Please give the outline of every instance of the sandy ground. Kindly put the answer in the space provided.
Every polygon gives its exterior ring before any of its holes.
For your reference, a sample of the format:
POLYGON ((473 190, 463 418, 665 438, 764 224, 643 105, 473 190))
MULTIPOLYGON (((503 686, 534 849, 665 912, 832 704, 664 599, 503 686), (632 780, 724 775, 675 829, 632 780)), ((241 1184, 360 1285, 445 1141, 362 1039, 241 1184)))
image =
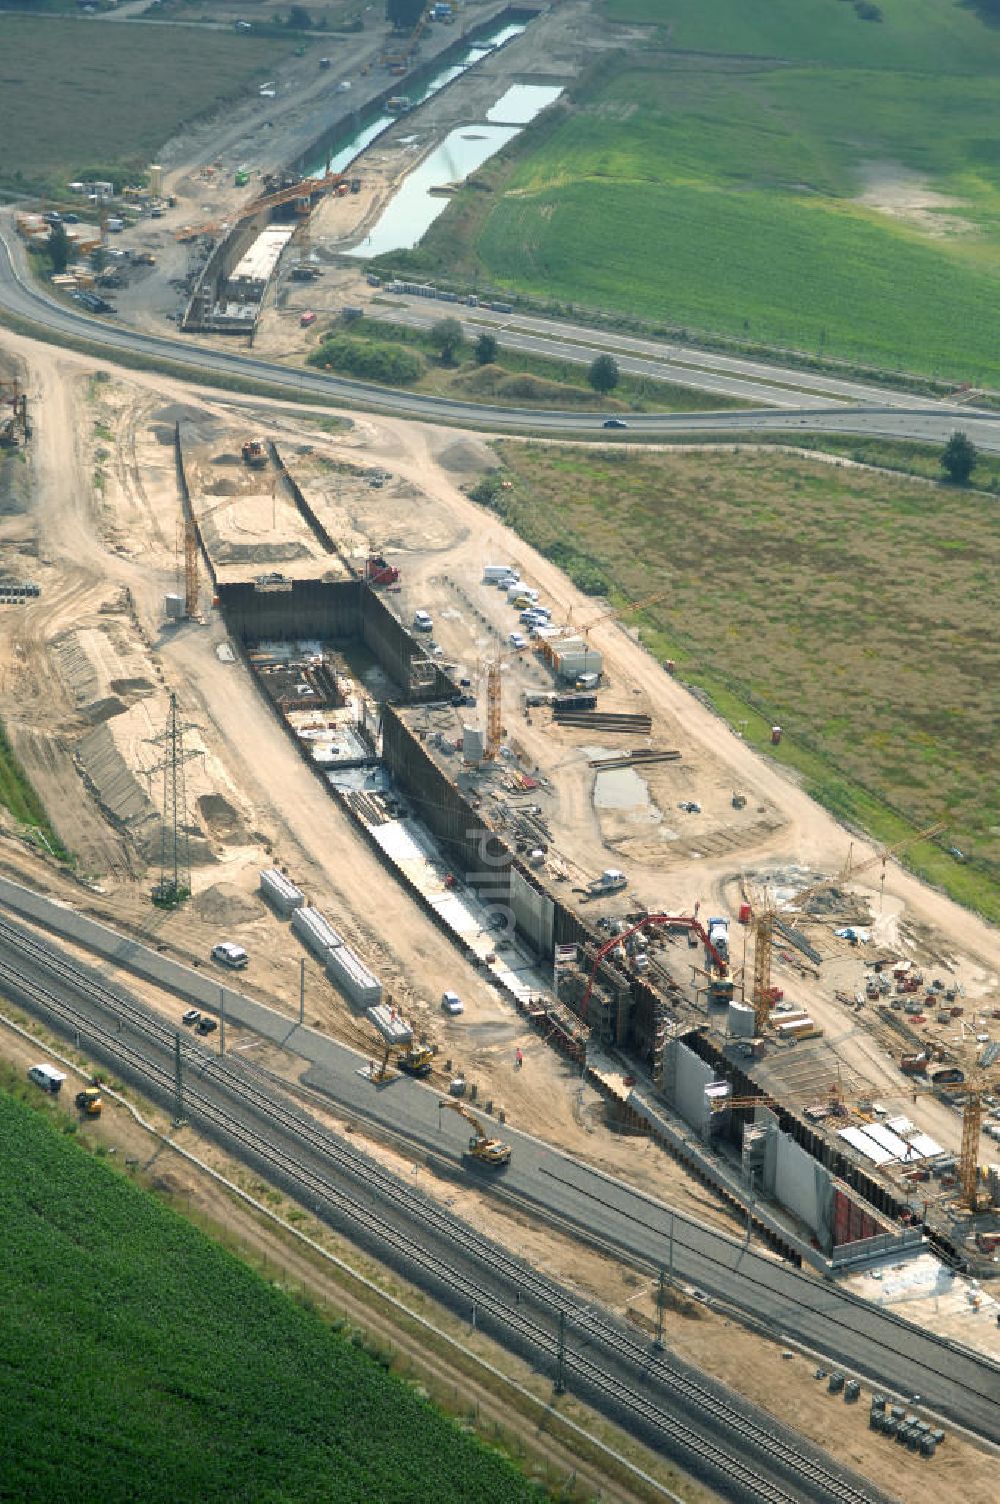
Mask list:
MULTIPOLYGON (((594 611, 558 572, 470 502, 459 488, 481 470, 490 453, 475 438, 385 419, 355 418, 353 427, 330 435, 308 414, 285 414, 274 403, 230 403, 151 375, 92 382, 92 362, 5 335, 4 345, 27 362, 35 425, 29 460, 31 504, 3 519, 36 568, 44 593, 28 607, 0 615, 0 709, 69 846, 82 852, 103 893, 60 878, 13 838, 2 841, 6 869, 202 965, 222 935, 243 942, 253 957, 246 989, 297 1013, 300 951, 254 896, 259 866, 278 861, 346 933, 442 1050, 504 1108, 512 1121, 704 1218, 731 1227, 725 1213, 655 1148, 608 1131, 599 1098, 518 1022, 377 865, 293 751, 241 666, 219 657, 225 634, 207 606, 205 623, 166 629, 161 598, 176 586, 178 502, 166 434, 179 414, 209 450, 265 426, 285 451, 306 444, 330 460, 385 467, 393 481, 382 493, 362 484, 329 487, 317 498, 359 551, 370 542, 387 547, 404 572, 399 609, 432 608, 444 647, 469 665, 494 639, 484 623, 472 624, 470 601, 497 610, 478 584, 484 561, 509 558, 560 610, 587 621, 594 611), (194 828, 200 842, 193 901, 182 914, 163 915, 148 905, 149 872, 127 829, 112 828, 81 784, 73 752, 89 725, 84 710, 114 691, 156 719, 158 697, 175 688, 201 756, 192 778, 194 828), (90 700, 73 699, 52 648, 70 632, 90 647, 97 685, 90 700), (445 986, 460 990, 468 1009, 462 1020, 443 1020, 433 1004, 445 986), (523 1072, 513 1069, 518 1045, 526 1056, 523 1072), (400 518, 399 487, 406 487, 405 525, 400 518), (127 587, 135 612, 117 604, 127 587)), ((829 872, 845 858, 850 838, 777 768, 755 754, 667 676, 611 621, 593 627, 592 640, 606 653, 615 701, 651 710, 658 743, 683 750, 683 785, 727 838, 714 856, 666 842, 656 853, 629 859, 633 890, 651 904, 680 908, 731 900, 736 869, 775 863, 829 872), (725 831, 729 791, 746 790, 751 821, 725 831)), ((930 954, 947 955, 985 995, 996 981, 996 934, 890 864, 882 912, 887 925, 908 925, 930 954)), ((591 804, 587 772, 571 737, 558 744, 540 720, 518 722, 507 712, 528 764, 542 763, 557 775, 561 835, 582 870, 600 870, 612 849, 591 804)), ((511 1233, 572 1278, 620 1306, 633 1294, 620 1268, 600 1268, 539 1230, 520 1227, 511 1233)), ((363 1050, 370 1046, 366 1029, 307 961, 306 1018, 363 1050)), ((886 1094, 894 1081, 881 1043, 851 1013, 834 1038, 843 1061, 886 1094)), ((219 515, 220 538, 245 534, 287 543, 298 517, 254 502, 245 517, 227 500, 219 515)), ((778 959, 777 976, 818 1010, 823 1002, 813 981, 778 959)), ((836 989, 851 993, 860 962, 846 951, 836 959, 836 989)), ((857 1448, 876 1446, 856 1412, 839 1411, 857 1448)), ((122 760, 138 759, 142 736, 121 739, 122 760)), ((816 1399, 815 1424, 828 1427, 834 1406, 816 1399)), ((683 1332, 714 1328, 715 1316, 683 1323, 683 1332)), ((758 1357, 784 1375, 794 1360, 758 1357)), ((723 1327, 719 1363, 736 1339, 723 1327)), ((925 1102, 919 1121, 941 1134, 925 1102)), ((467 1216, 483 1215, 470 1196, 461 1198, 467 1216)), ((792 1399, 815 1391, 799 1382, 788 1387, 792 1399)))
MULTIPOLYGON (((404 1002, 417 1008, 431 1033, 444 1027, 427 1005, 449 985, 471 1001, 468 1023, 501 1030, 500 1043, 471 1049, 461 1064, 500 1075, 483 1083, 513 1110, 522 1084, 505 1071, 519 1034, 493 993, 453 955, 397 886, 388 882, 292 752, 242 670, 216 655, 224 639, 218 623, 164 630, 162 593, 176 588, 178 504, 166 438, 178 415, 210 475, 246 483, 241 466, 210 466, 211 455, 234 450, 254 423, 215 398, 205 401, 160 380, 92 382, 85 362, 32 349, 32 379, 38 422, 32 457, 38 481, 30 525, 37 532, 44 596, 1 624, 0 654, 24 729, 22 754, 67 828, 61 832, 73 850, 86 849, 88 871, 139 876, 136 856, 87 801, 65 798, 80 783, 71 766, 73 714, 60 676, 46 672, 47 645, 91 619, 99 629, 126 585, 139 615, 118 614, 119 635, 149 666, 146 677, 157 692, 141 702, 151 730, 160 723, 164 689, 178 687, 201 757, 192 761, 192 804, 208 861, 195 870, 196 891, 228 884, 249 896, 260 864, 277 859, 325 904, 404 1002), (382 895, 379 919, 355 911, 356 881, 345 881, 345 860, 382 895), (336 830, 334 844, 317 851, 316 829, 336 830), (99 468, 106 474, 99 492, 84 479, 99 468), (29 755, 42 737, 47 756, 29 755), (280 810, 269 791, 284 789, 280 810), (67 470, 80 480, 66 490, 67 470)), ((430 606, 443 647, 472 674, 510 617, 497 592, 480 586, 482 564, 493 557, 514 560, 560 613, 588 622, 595 612, 557 571, 468 501, 460 489, 486 463, 490 452, 475 439, 385 419, 360 418, 342 435, 327 436, 308 416, 278 419, 258 405, 286 455, 309 444, 300 477, 330 528, 358 555, 370 544, 388 549, 404 570, 399 610, 430 606), (393 478, 380 492, 354 477, 320 480, 316 457, 358 467, 382 465, 393 478)), ((597 622, 590 639, 606 653, 612 686, 608 702, 651 711, 658 745, 677 746, 684 755, 650 779, 650 795, 666 812, 669 795, 699 798, 704 811, 694 835, 681 824, 677 840, 628 847, 629 890, 651 906, 689 912, 694 903, 735 909, 734 871, 784 862, 804 874, 833 871, 846 855, 850 838, 777 768, 755 754, 667 676, 612 622, 597 622), (746 811, 733 812, 729 795, 737 786, 749 794, 746 811)), ((516 690, 540 675, 514 661, 505 676, 506 719, 528 764, 553 773, 552 816, 559 848, 576 872, 594 873, 622 855, 622 837, 592 807, 592 778, 577 733, 553 732, 544 715, 520 720, 516 690)), ((871 897, 881 939, 898 940, 904 920, 929 957, 944 955, 969 990, 987 996, 997 983, 995 932, 890 865, 886 894, 871 897)), ((844 1063, 892 1105, 911 1090, 892 1068, 884 1042, 863 1026, 871 1013, 847 1014, 832 992, 855 993, 860 964, 850 952, 837 957, 819 986, 777 953, 775 973, 789 996, 815 1010, 844 1063)), ((264 494, 195 500, 212 513, 221 544, 248 540, 287 549, 305 547, 297 512, 264 494)), ((955 1144, 958 1123, 946 1108, 922 1101, 918 1120, 943 1143, 955 1144)), ((261 983, 287 995, 297 959, 285 940, 283 964, 261 960, 261 983)), ((235 935, 263 958, 274 950, 265 918, 235 935)), ((148 923, 143 897, 114 893, 116 911, 135 905, 137 921, 148 923)), ((224 904, 195 945, 210 948, 225 917, 224 904)), ((289 569, 308 574, 312 556, 304 554, 289 569)))

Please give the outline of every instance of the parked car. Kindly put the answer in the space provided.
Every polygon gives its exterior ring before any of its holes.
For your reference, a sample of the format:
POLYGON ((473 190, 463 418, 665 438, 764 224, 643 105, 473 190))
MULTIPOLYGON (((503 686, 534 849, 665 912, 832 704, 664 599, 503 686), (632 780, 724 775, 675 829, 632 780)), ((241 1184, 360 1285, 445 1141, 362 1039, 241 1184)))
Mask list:
POLYGON ((249 959, 247 951, 233 942, 225 941, 214 946, 212 952, 212 959, 230 969, 245 969, 249 959))
POLYGON ((198 1023, 201 1019, 201 1013, 199 1009, 195 1008, 189 1008, 182 1016, 182 1023, 187 1026, 192 1026, 198 1023))
POLYGON ((446 991, 442 994, 441 1003, 442 1010, 452 1016, 458 1015, 464 1012, 464 1005, 458 995, 451 991, 446 991))
POLYGON ((513 630, 508 636, 508 642, 513 649, 519 650, 527 646, 527 640, 522 633, 513 630))
POLYGON ((216 1030, 218 1026, 217 1022, 213 1017, 203 1016, 199 1021, 197 1025, 197 1032, 201 1035, 206 1035, 216 1030))

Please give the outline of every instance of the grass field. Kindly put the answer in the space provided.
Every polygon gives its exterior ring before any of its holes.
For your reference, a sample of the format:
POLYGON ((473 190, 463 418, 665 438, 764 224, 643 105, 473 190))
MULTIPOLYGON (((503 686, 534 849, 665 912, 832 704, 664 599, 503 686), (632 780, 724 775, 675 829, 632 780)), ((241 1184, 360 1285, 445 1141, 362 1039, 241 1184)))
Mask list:
POLYGON ((510 1504, 543 1496, 509 1465, 431 1408, 409 1387, 302 1306, 254 1274, 179 1217, 59 1132, 57 1123, 0 1091, 0 1214, 4 1229, 4 1256, 0 1263, 0 1497, 28 1504, 99 1498, 103 1504, 255 1503, 260 1504, 424 1504, 428 1501, 510 1504))
POLYGON ((493 504, 523 535, 553 558, 568 547, 599 564, 617 601, 636 600, 668 585, 668 600, 641 613, 642 636, 655 656, 676 658, 682 679, 705 690, 723 715, 763 747, 773 720, 786 728, 782 745, 767 751, 800 770, 810 792, 842 818, 890 842, 941 817, 949 822, 940 847, 924 846, 909 853, 910 864, 970 906, 1000 921, 1000 796, 995 775, 995 736, 1000 704, 994 649, 1000 620, 994 587, 1000 562, 1000 519, 990 498, 772 452, 598 450, 506 442, 496 445, 514 489, 498 491, 493 504), (946 854, 951 845, 965 853, 964 863, 946 854))
MULTIPOLYGON (((418 353, 425 366, 418 379, 403 384, 412 390, 491 404, 511 404, 528 408, 576 407, 597 412, 643 411, 702 411, 708 406, 721 411, 750 405, 736 399, 714 396, 709 400, 695 389, 622 373, 619 384, 609 396, 598 395, 586 382, 587 365, 499 348, 495 362, 480 367, 474 358, 475 339, 467 339, 450 366, 443 365, 428 333, 410 326, 379 319, 367 319, 332 325, 329 333, 418 353)), ((322 366, 322 340, 309 362, 322 366)))
POLYGON ((961 380, 1000 384, 1000 145, 983 124, 1000 116, 1000 33, 951 0, 884 0, 882 24, 864 23, 843 0, 655 0, 608 0, 609 15, 656 21, 669 47, 628 48, 570 88, 570 98, 480 171, 410 256, 413 271, 445 270, 562 304, 601 307, 690 329, 961 380))
POLYGON ((146 167, 166 140, 183 124, 241 93, 293 45, 293 41, 260 41, 225 32, 200 32, 187 27, 151 28, 137 24, 109 25, 72 18, 48 20, 0 13, 0 138, 3 142, 0 182, 7 190, 60 184, 90 172, 103 177, 146 167))

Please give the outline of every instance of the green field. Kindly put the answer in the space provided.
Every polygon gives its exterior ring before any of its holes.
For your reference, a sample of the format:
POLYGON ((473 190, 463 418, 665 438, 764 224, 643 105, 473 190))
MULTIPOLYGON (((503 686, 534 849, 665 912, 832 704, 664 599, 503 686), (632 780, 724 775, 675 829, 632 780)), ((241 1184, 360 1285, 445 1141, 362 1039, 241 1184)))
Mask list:
POLYGON ((0 1091, 0 1215, 5 1233, 0 1268, 0 1498, 26 1504, 98 1498, 102 1504, 230 1504, 248 1500, 258 1504, 404 1504, 528 1501, 543 1496, 509 1465, 431 1408, 409 1387, 291 1298, 265 1282, 171 1211, 59 1132, 58 1124, 0 1091))
POLYGON ((939 845, 915 848, 908 857, 914 868, 995 921, 1000 919, 1000 793, 996 778, 995 740, 1000 704, 995 655, 999 619, 995 583, 1000 565, 1000 521, 992 498, 767 451, 657 452, 502 442, 496 446, 514 489, 494 491, 490 504, 534 545, 575 572, 589 564, 606 579, 613 601, 637 600, 667 586, 669 598, 640 615, 644 639, 657 658, 674 657, 681 678, 707 692, 722 714, 762 747, 775 720, 787 731, 780 747, 767 750, 802 773, 807 789, 839 817, 890 842, 943 817, 949 823, 939 845), (947 853, 952 845, 967 857, 961 863, 947 853))
POLYGON ((3 142, 0 185, 10 191, 58 185, 81 175, 116 175, 145 168, 164 143, 179 127, 242 93, 288 51, 293 42, 251 39, 224 32, 205 32, 185 27, 146 27, 140 24, 107 25, 74 18, 48 20, 0 13, 0 138, 3 142))
POLYGON ((598 395, 586 382, 587 365, 498 348, 496 362, 479 366, 474 355, 475 338, 468 338, 448 366, 442 363, 429 332, 387 320, 368 318, 333 325, 319 334, 319 342, 307 357, 309 364, 358 376, 382 384, 402 385, 412 390, 494 405, 513 405, 526 408, 578 408, 599 412, 641 411, 647 409, 676 412, 731 409, 750 405, 737 399, 715 396, 709 401, 696 389, 622 373, 619 384, 609 396, 598 395), (409 363, 415 355, 414 376, 399 381, 388 376, 400 351, 409 363), (370 369, 364 357, 373 347, 378 347, 383 360, 376 360, 370 369))
POLYGON ((542 302, 606 309, 684 329, 955 379, 1000 384, 1000 143, 986 123, 1000 117, 1000 33, 951 0, 884 0, 882 24, 864 23, 845 0, 608 0, 609 15, 658 21, 645 50, 634 45, 594 67, 551 112, 474 176, 414 253, 392 258, 394 270, 439 273, 523 292, 542 302))

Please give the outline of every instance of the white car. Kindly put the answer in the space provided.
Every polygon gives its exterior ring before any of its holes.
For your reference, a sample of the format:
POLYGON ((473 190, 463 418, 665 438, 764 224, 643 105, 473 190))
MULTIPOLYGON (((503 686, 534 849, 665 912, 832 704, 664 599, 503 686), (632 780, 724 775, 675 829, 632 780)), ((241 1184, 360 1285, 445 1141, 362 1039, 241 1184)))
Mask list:
POLYGON ((212 959, 230 969, 245 969, 249 959, 247 951, 233 942, 225 941, 214 946, 212 950, 212 959))
POLYGON ((458 1015, 464 1012, 464 1005, 459 996, 455 993, 450 991, 446 991, 442 994, 441 1003, 442 1010, 452 1016, 458 1015))
POLYGON ((513 630, 508 637, 508 641, 511 647, 517 650, 524 649, 527 645, 527 640, 522 633, 513 630))

